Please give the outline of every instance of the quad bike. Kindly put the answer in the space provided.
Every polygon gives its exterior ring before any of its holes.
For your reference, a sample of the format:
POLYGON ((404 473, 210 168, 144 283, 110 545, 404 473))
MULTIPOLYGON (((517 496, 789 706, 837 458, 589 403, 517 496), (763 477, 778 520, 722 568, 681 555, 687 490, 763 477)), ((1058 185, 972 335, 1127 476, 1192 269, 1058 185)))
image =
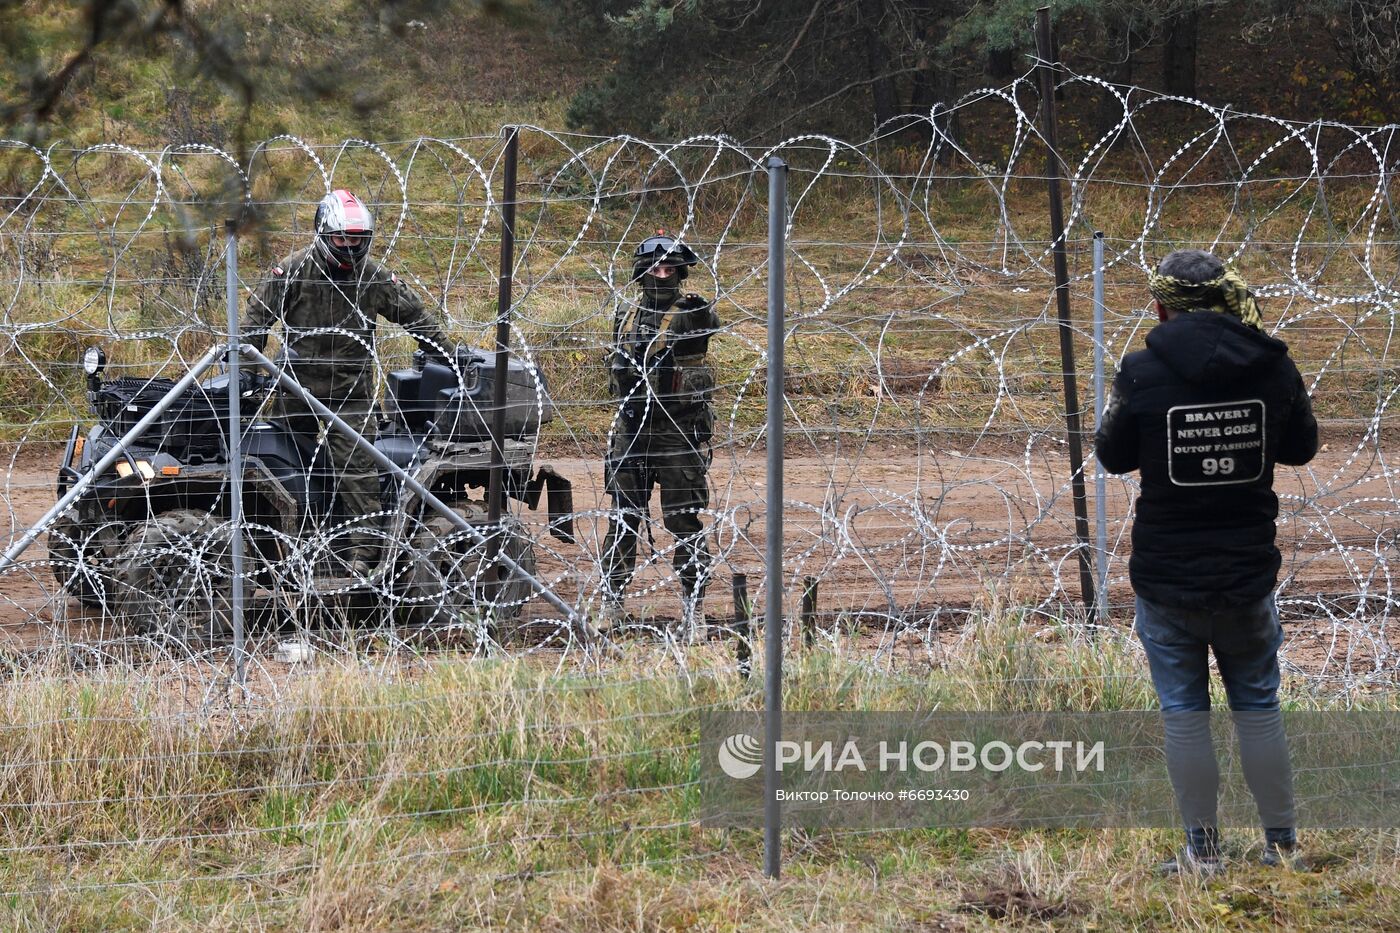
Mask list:
MULTIPOLYGON (((381 472, 383 542, 372 573, 347 576, 346 562, 336 560, 337 530, 348 529, 317 437, 297 436, 286 422, 266 413, 276 377, 246 368, 239 373, 245 590, 251 606, 277 603, 293 612, 324 605, 387 605, 404 624, 450 623, 488 613, 497 622, 513 617, 534 591, 526 577, 488 560, 488 538, 526 574, 535 571, 534 543, 508 509, 499 527, 488 523, 485 496, 492 451, 487 420, 494 369, 486 354, 459 347, 450 361, 415 353, 412 369, 390 373, 374 446, 478 530, 465 533, 389 471, 381 472)), ((229 375, 221 373, 187 389, 49 528, 48 545, 55 576, 68 595, 144 629, 187 641, 221 636, 231 631, 234 538, 230 514, 230 460, 227 441, 229 375)), ((551 535, 572 541, 570 482, 546 465, 531 479, 535 436, 554 413, 542 376, 513 358, 508 369, 503 481, 504 492, 535 509, 546 492, 551 535)), ((89 400, 98 421, 81 434, 75 424, 58 469, 60 498, 177 385, 169 379, 125 377, 104 381, 105 355, 95 346, 84 354, 89 400)))

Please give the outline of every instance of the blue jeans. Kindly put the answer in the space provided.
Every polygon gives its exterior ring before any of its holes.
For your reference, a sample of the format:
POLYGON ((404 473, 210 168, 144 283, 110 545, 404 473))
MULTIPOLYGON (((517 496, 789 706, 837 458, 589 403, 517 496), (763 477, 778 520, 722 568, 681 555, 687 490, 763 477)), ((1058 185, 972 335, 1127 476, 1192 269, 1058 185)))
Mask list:
POLYGON ((1277 695, 1280 682, 1278 651, 1284 637, 1274 601, 1271 595, 1255 605, 1211 610, 1187 610, 1157 605, 1138 596, 1136 624, 1163 713, 1168 770, 1191 845, 1199 854, 1212 855, 1217 845, 1217 807, 1219 774, 1210 732, 1209 653, 1213 651, 1226 692, 1240 746, 1242 769, 1270 841, 1292 843, 1295 823, 1291 764, 1277 695))
POLYGON ((1138 597, 1136 601, 1136 629, 1147 655, 1151 676, 1163 712, 1206 711, 1210 710, 1208 651, 1213 649, 1231 710, 1278 710, 1277 693, 1280 681, 1277 653, 1284 637, 1272 595, 1252 606, 1214 610, 1189 610, 1161 606, 1138 597))

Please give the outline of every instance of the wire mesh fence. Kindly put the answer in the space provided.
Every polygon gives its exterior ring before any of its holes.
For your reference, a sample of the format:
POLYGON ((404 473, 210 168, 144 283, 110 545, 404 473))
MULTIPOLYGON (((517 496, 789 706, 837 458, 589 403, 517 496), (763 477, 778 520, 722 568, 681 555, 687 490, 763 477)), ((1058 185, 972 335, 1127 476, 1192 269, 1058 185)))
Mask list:
MULTIPOLYGON (((883 669, 949 665, 988 614, 1013 607, 1031 629, 1071 640, 1093 633, 1080 602, 1044 183, 1034 84, 1024 79, 897 122, 856 143, 810 134, 757 150, 718 134, 665 143, 521 127, 514 268, 499 268, 503 136, 322 144, 278 136, 239 156, 197 143, 151 151, 111 144, 75 149, 0 143, 6 190, 0 200, 0 421, 10 441, 2 481, 14 543, 78 476, 93 424, 132 425, 141 393, 160 392, 210 348, 227 341, 223 223, 237 220, 240 304, 285 257, 312 245, 314 206, 332 187, 354 190, 376 214, 372 256, 443 320, 450 342, 490 354, 499 276, 512 275, 511 347, 533 422, 509 447, 509 469, 518 471, 503 546, 581 618, 601 622, 607 595, 605 454, 624 427, 607 375, 618 319, 639 301, 632 250, 660 227, 699 254, 683 287, 713 301, 722 326, 709 342, 715 416, 701 517, 709 550, 706 644, 681 627, 686 590, 658 499, 645 508, 636 573, 623 594, 632 626, 611 638, 587 639, 518 579, 493 589, 481 545, 459 528, 385 498, 377 526, 382 562, 368 573, 332 564, 357 517, 311 509, 286 475, 269 482, 240 532, 231 526, 218 417, 160 430, 165 460, 133 453, 112 467, 113 498, 62 516, 0 580, 0 648, 12 670, 34 670, 55 692, 48 707, 7 710, 9 753, 67 775, 69 787, 6 793, 10 855, 63 845, 128 846, 115 824, 67 825, 88 799, 83 768, 101 769, 113 734, 140 727, 133 749, 193 768, 226 754, 235 775, 251 760, 333 759, 320 773, 249 768, 247 779, 182 797, 177 774, 103 795, 167 815, 140 843, 230 836, 219 801, 264 792, 258 834, 353 833, 355 817, 318 806, 348 784, 425 794, 395 810, 422 821, 470 814, 475 838, 384 856, 409 860, 530 847, 531 833, 567 833, 567 815, 622 795, 684 789, 692 779, 679 718, 741 696, 730 579, 744 573, 762 606, 764 516, 781 507, 785 526, 784 579, 793 627, 800 592, 814 590, 809 640, 883 669), (600 704, 619 743, 656 726, 637 762, 622 745, 540 753, 530 734, 594 733, 532 684, 473 683, 519 714, 509 725, 439 718, 454 689, 432 656, 440 648, 525 660, 515 671, 594 670, 578 690, 624 698, 638 679, 663 685, 638 706, 600 704), (789 163, 784 489, 765 489, 766 157, 789 163), (250 548, 247 688, 233 691, 230 641, 212 620, 228 596, 230 539, 241 532, 250 548), (334 672, 373 673, 396 716, 393 736, 316 736, 324 716, 353 732, 365 698, 336 707, 334 672), (551 537, 547 497, 523 485, 545 463, 572 483, 571 535, 551 537), (166 724, 196 721, 258 724, 229 745, 166 724), (97 678, 88 707, 75 711, 61 686, 80 671, 97 678), (531 830, 505 838, 493 831, 492 808, 506 801, 531 830), (529 761, 519 784, 478 794, 477 778, 529 761), (145 690, 126 712, 110 714, 106 682, 145 690), (91 386, 80 366, 87 346, 105 350, 106 372, 91 386), (590 791, 576 772, 586 766, 616 774, 611 790, 590 791), (620 641, 643 668, 608 667, 620 641)), ((1396 128, 1295 123, 1073 76, 1064 79, 1066 220, 1082 399, 1091 399, 1093 233, 1105 234, 1103 353, 1111 366, 1150 329, 1145 274, 1170 249, 1199 245, 1235 264, 1260 297, 1269 331, 1290 343, 1323 424, 1324 450, 1309 467, 1279 470, 1285 669, 1311 689, 1350 696, 1394 677, 1391 563, 1398 501, 1387 455, 1396 390, 1396 128)), ((1125 569, 1135 480, 1111 476, 1106 487, 1108 612, 1091 627, 1119 652, 1132 600, 1125 569)), ((399 375, 414 372, 412 339, 383 320, 367 337, 382 437, 392 434, 399 375)), ((482 529, 487 440, 454 440, 440 477, 464 519, 482 529)), ((1008 680, 1023 691, 1111 691, 1121 672, 1023 661, 1008 680)), ((680 805, 629 831, 625 861, 680 858, 674 840, 694 837, 680 805)), ((243 393, 247 436, 278 419, 278 392, 265 385, 243 393)), ((216 417, 225 385, 212 370, 197 396, 216 417)), ((313 460, 327 439, 302 437, 313 460)))

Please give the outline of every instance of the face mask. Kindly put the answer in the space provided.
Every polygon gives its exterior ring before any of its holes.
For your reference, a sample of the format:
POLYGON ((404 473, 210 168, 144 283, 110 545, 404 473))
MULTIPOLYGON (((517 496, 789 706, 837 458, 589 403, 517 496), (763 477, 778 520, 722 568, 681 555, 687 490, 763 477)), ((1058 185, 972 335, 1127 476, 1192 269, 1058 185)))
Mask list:
POLYGON ((642 276, 640 280, 644 296, 653 304, 663 304, 671 302, 680 297, 680 278, 678 274, 673 272, 669 277, 662 279, 647 273, 642 276))

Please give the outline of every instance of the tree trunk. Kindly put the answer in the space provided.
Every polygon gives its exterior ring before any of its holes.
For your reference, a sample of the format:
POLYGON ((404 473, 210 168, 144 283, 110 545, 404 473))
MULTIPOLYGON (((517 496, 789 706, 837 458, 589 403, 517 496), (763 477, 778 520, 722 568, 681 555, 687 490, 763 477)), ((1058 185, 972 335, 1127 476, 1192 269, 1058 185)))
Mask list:
MULTIPOLYGON (((1139 38, 1125 21, 1110 21, 1106 26, 1106 45, 1109 55, 1114 57, 1102 76, 1111 83, 1122 86, 1131 86, 1134 75, 1134 56, 1139 38)), ((1100 136, 1108 132, 1122 119, 1122 107, 1118 99, 1104 90, 1096 118, 1096 129, 1100 136)))
MULTIPOLYGON (((962 130, 956 114, 946 109, 955 102, 958 92, 950 70, 928 66, 915 73, 911 93, 911 110, 917 113, 927 114, 936 102, 945 105, 933 119, 939 132, 956 140, 962 130)), ((952 148, 945 143, 940 148, 939 163, 948 163, 952 158, 952 148)), ((926 140, 930 138, 927 123, 921 123, 921 136, 926 140)))
POLYGON ((1167 37, 1163 52, 1163 83, 1166 93, 1190 97, 1196 97, 1196 65, 1199 12, 1191 11, 1180 14, 1167 24, 1167 37))
POLYGON ((871 85, 872 101, 876 123, 880 124, 894 116, 898 110, 898 96, 893 77, 887 75, 892 69, 889 51, 882 37, 881 30, 885 15, 885 0, 859 0, 865 35, 868 73, 873 80, 871 85))
POLYGON ((1012 48, 990 49, 986 52, 985 71, 988 76, 995 80, 1003 80, 1015 77, 1016 50, 1012 48))

